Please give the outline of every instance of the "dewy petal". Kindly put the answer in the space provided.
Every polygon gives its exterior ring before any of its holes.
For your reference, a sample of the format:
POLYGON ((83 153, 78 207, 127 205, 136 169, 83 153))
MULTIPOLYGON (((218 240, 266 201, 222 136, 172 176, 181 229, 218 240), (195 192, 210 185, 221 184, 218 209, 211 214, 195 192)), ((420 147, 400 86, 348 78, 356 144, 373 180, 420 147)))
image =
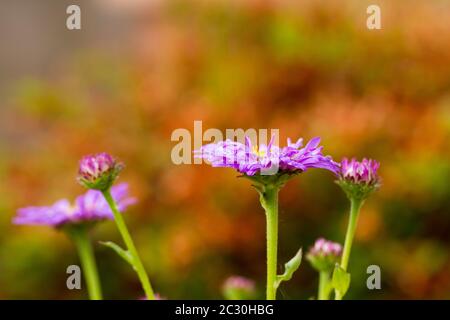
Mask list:
POLYGON ((311 139, 305 147, 306 150, 310 150, 316 148, 319 144, 321 140, 321 138, 320 137, 316 137, 312 139, 311 139))

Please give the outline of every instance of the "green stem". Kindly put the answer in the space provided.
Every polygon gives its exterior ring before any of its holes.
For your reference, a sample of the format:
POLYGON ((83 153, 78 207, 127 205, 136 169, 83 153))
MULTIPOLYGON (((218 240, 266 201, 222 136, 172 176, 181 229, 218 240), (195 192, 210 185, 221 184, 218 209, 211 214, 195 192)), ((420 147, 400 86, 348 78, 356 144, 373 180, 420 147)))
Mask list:
MULTIPOLYGON (((341 262, 341 268, 345 271, 347 271, 350 255, 352 245, 356 229, 358 219, 360 210, 364 201, 359 199, 353 199, 350 199, 351 205, 349 221, 346 234, 344 247, 341 262)), ((342 300, 341 294, 336 291, 336 300, 342 300)))
POLYGON ((267 300, 276 300, 276 289, 277 267, 277 253, 278 231, 278 196, 279 188, 274 186, 267 186, 261 194, 260 200, 266 214, 266 226, 267 248, 267 277, 266 296, 267 300))
POLYGON ((121 214, 117 208, 116 204, 109 190, 102 192, 113 213, 114 217, 117 227, 130 254, 132 258, 132 263, 135 270, 139 278, 145 293, 148 300, 154 300, 155 298, 154 293, 147 274, 139 256, 133 241, 129 232, 127 228, 124 220, 121 214))
POLYGON ((318 300, 328 300, 329 294, 329 288, 330 272, 328 271, 320 271, 319 276, 319 281, 318 296, 318 300))
POLYGON ((90 241, 88 237, 87 230, 87 226, 78 226, 70 228, 69 233, 70 237, 74 242, 76 246, 78 252, 85 278, 90 299, 93 300, 101 300, 102 298, 101 288, 98 276, 98 273, 95 259, 90 241))

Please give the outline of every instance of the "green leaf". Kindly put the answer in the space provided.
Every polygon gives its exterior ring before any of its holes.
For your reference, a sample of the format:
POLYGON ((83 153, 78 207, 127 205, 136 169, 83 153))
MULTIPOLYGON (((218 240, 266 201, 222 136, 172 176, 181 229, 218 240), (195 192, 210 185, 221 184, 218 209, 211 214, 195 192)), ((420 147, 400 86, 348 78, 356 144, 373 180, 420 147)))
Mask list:
POLYGON ((122 258, 134 268, 134 265, 132 259, 132 255, 127 251, 123 249, 118 245, 113 242, 109 241, 105 242, 100 241, 100 245, 101 244, 112 249, 113 250, 122 258))
POLYGON ((302 249, 300 248, 296 255, 290 260, 285 264, 285 271, 282 275, 278 275, 275 283, 275 287, 278 288, 282 281, 288 281, 292 278, 293 274, 299 267, 301 263, 302 259, 302 249))
POLYGON ((337 264, 336 263, 334 270, 332 278, 332 285, 336 291, 338 291, 342 298, 345 295, 349 287, 351 278, 351 275, 348 273, 337 264))

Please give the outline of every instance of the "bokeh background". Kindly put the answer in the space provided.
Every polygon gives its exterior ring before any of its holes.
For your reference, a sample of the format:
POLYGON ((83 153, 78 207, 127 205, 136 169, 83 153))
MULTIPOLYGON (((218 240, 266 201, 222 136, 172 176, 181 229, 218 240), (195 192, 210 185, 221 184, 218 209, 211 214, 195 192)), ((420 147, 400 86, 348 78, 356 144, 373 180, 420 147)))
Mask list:
MULTIPOLYGON (((140 202, 126 213, 126 218, 157 292, 170 299, 219 299, 221 285, 229 275, 242 275, 255 280, 263 298, 265 275, 265 218, 255 191, 231 169, 214 169, 204 165, 174 165, 171 161, 171 133, 178 128, 193 130, 193 120, 203 120, 203 128, 280 128, 281 139, 321 136, 326 152, 339 161, 343 156, 370 157, 380 160, 383 187, 367 201, 362 213, 351 259, 352 284, 348 299, 450 299, 450 147, 450 5, 449 1, 281 0, 160 0, 24 1, 3 0, 0 8, 0 299, 84 299, 84 291, 69 291, 65 286, 67 265, 79 263, 73 246, 64 234, 46 227, 13 226, 10 220, 21 206, 50 204, 61 198, 73 199, 84 191, 75 181, 78 160, 83 154, 106 151, 118 156, 127 166, 119 181, 127 181, 140 202), (82 31, 68 31, 65 26, 67 5, 80 4, 82 12, 82 31), (369 31, 366 27, 366 6, 376 3, 382 8, 382 30, 369 31), (366 267, 374 263, 382 267, 382 289, 371 291, 366 288, 366 267)), ((290 181, 280 194, 279 267, 301 247, 308 249, 319 235, 342 243, 347 221, 348 203, 330 173, 314 169, 290 181)), ((143 295, 134 272, 110 250, 95 244, 106 299, 137 299, 143 295)), ((291 282, 281 285, 280 299, 309 299, 316 294, 317 276, 305 260, 291 282)), ((94 240, 112 240, 121 243, 112 221, 97 225, 92 235, 94 240)))

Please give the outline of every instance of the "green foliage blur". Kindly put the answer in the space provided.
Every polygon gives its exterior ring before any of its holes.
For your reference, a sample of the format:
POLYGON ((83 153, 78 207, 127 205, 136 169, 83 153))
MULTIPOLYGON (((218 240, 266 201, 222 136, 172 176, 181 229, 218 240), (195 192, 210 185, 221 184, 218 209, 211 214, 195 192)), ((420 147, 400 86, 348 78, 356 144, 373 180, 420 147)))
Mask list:
MULTIPOLYGON (((148 8, 143 1, 114 1, 118 11, 134 22, 114 41, 123 42, 119 49, 108 49, 94 43, 71 50, 70 58, 58 59, 57 53, 46 72, 26 74, 0 82, 2 97, 0 112, 0 299, 86 299, 85 292, 66 289, 66 266, 79 263, 73 244, 62 233, 46 227, 13 226, 10 221, 18 208, 31 205, 48 205, 61 198, 73 199, 85 190, 75 182, 78 159, 85 154, 107 151, 119 157, 127 165, 119 181, 127 181, 140 202, 124 214, 157 293, 169 299, 220 299, 223 281, 231 275, 241 275, 256 280, 260 299, 265 295, 265 219, 255 191, 231 169, 217 169, 204 165, 174 165, 171 160, 171 132, 180 127, 192 131, 194 120, 203 120, 203 130, 210 128, 279 128, 282 140, 321 136, 325 152, 338 161, 343 157, 371 157, 381 162, 382 188, 367 201, 362 211, 349 267, 353 277, 347 299, 450 299, 450 41, 450 4, 444 1, 381 1, 383 30, 368 31, 365 25, 367 1, 277 1, 273 0, 211 1, 192 0, 158 1, 148 8), (368 290, 366 268, 373 264, 381 266, 382 290, 368 290)), ((348 215, 349 203, 329 172, 313 169, 290 181, 280 194, 279 270, 302 246, 305 253, 318 236, 343 243, 348 215)), ((137 299, 144 296, 134 272, 111 251, 97 244, 101 240, 121 241, 113 222, 99 223, 92 235, 106 299, 137 299)), ((305 260, 290 282, 280 285, 279 299, 308 299, 316 295, 318 276, 305 260)), ((59 36, 70 42, 68 30, 59 36)), ((87 22, 80 32, 91 33, 87 22)))

